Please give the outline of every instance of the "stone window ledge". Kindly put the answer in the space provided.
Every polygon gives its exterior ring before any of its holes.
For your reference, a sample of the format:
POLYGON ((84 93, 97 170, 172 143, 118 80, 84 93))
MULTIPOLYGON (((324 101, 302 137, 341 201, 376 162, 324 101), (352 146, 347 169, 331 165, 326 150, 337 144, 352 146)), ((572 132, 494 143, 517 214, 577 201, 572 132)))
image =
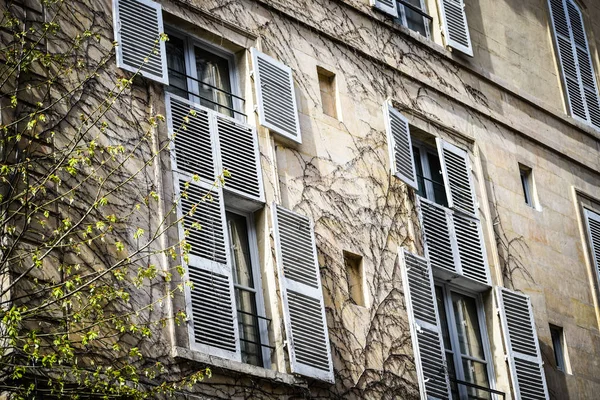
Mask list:
POLYGON ((258 378, 293 386, 298 386, 303 388, 307 388, 307 382, 303 379, 294 375, 280 372, 236 361, 230 360, 196 351, 183 347, 175 346, 173 349, 173 357, 180 358, 205 364, 213 369, 223 369, 258 378))

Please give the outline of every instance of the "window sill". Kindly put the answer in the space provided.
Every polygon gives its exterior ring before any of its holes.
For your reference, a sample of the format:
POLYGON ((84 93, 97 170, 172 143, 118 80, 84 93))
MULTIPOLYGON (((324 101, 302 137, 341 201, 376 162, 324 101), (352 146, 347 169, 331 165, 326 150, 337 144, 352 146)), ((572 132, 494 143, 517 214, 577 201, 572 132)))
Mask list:
POLYGON ((173 357, 180 358, 205 364, 215 370, 223 369, 258 378, 280 383, 291 386, 296 386, 304 388, 308 387, 305 380, 292 374, 284 373, 244 363, 210 355, 182 347, 176 346, 173 349, 173 357))

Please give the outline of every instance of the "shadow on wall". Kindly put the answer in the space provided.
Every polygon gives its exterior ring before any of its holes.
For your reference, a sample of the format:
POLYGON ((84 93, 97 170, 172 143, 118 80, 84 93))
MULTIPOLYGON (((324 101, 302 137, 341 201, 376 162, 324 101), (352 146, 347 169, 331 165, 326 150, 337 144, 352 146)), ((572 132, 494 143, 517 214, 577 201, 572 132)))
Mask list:
POLYGON ((543 361, 544 363, 544 371, 546 378, 550 400, 569 400, 570 398, 567 385, 565 372, 558 370, 555 364, 553 348, 540 339, 539 343, 543 361))

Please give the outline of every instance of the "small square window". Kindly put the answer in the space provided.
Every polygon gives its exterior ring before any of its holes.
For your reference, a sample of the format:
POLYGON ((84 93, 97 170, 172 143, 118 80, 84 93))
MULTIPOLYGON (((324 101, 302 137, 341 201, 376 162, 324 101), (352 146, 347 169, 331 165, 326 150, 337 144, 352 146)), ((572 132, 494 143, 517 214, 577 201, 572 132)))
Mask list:
POLYGON ((335 74, 324 69, 320 67, 317 67, 318 78, 321 98, 322 103, 322 107, 323 113, 334 118, 337 118, 336 84, 335 79, 335 74))
POLYGON ((345 251, 343 253, 348 289, 350 299, 357 305, 365 307, 365 303, 363 285, 363 262, 361 256, 345 251))
POLYGON ((554 325, 550 325, 550 329, 551 335, 554 351, 555 360, 557 369, 561 371, 566 372, 565 352, 564 345, 564 335, 563 328, 554 325))
POLYGON ((536 193, 535 190, 532 169, 524 165, 519 164, 520 177, 523 193, 525 203, 529 206, 537 209, 536 193))

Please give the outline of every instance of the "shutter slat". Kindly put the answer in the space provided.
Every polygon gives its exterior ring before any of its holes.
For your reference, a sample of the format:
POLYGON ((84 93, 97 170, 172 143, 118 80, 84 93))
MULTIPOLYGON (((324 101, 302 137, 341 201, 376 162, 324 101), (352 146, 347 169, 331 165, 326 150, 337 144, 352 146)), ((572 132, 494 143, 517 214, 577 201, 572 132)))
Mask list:
POLYGON ((416 179, 416 170, 414 162, 412 147, 412 143, 407 119, 399 112, 388 101, 383 104, 383 110, 388 141, 388 150, 390 161, 391 173, 413 188, 418 190, 418 185, 416 179))
POLYGON ((467 21, 464 4, 463 0, 439 0, 439 4, 440 8, 445 39, 447 45, 469 56, 473 57, 473 52, 467 21))
POLYGON ((486 285, 491 285, 491 279, 488 272, 487 259, 483 242, 483 237, 481 229, 481 223, 477 219, 455 212, 453 216, 453 221, 461 267, 463 275, 486 285))
POLYGON ((463 212, 469 215, 477 217, 475 195, 471 179, 471 170, 467 152, 457 147, 438 138, 436 139, 440 161, 443 173, 449 207, 463 212))
POLYGON ((529 297, 523 294, 511 291, 505 288, 497 287, 496 296, 502 324, 504 341, 516 400, 541 400, 548 399, 548 394, 538 340, 535 327, 532 308, 529 297))
POLYGON ((208 183, 214 183, 217 173, 217 158, 214 140, 215 134, 212 125, 212 114, 208 110, 179 97, 168 93, 166 97, 169 134, 172 142, 170 147, 174 153, 174 170, 180 172, 198 176, 208 183))
POLYGON ((298 112, 296 102, 292 72, 291 68, 260 52, 253 47, 251 51, 253 63, 255 88, 258 106, 260 124, 273 131, 296 142, 301 143, 298 112))
POLYGON ((254 128, 250 126, 222 115, 217 115, 216 121, 220 147, 221 167, 228 170, 232 175, 225 180, 225 190, 232 191, 245 197, 255 201, 264 202, 263 185, 257 136, 254 128))
POLYGON ((459 261, 456 259, 453 241, 451 225, 451 217, 446 209, 441 206, 419 197, 419 208, 421 216, 421 225, 423 230, 425 253, 432 266, 438 268, 457 273, 457 265, 459 261))
POLYGON ((333 383, 334 379, 328 332, 325 316, 324 304, 313 229, 309 218, 273 204, 272 204, 274 232, 279 278, 283 304, 289 355, 292 372, 333 383))
POLYGON ((449 380, 446 368, 446 362, 437 307, 431 267, 425 258, 410 253, 401 248, 399 255, 402 270, 403 284, 408 313, 416 365, 418 373, 422 398, 451 399, 449 380))
POLYGON ((168 77, 166 55, 166 47, 164 41, 160 40, 160 35, 164 32, 162 16, 162 9, 159 3, 149 0, 113 0, 113 24, 115 40, 118 44, 116 48, 117 66, 132 72, 139 72, 143 76, 164 84, 168 84, 168 77))

